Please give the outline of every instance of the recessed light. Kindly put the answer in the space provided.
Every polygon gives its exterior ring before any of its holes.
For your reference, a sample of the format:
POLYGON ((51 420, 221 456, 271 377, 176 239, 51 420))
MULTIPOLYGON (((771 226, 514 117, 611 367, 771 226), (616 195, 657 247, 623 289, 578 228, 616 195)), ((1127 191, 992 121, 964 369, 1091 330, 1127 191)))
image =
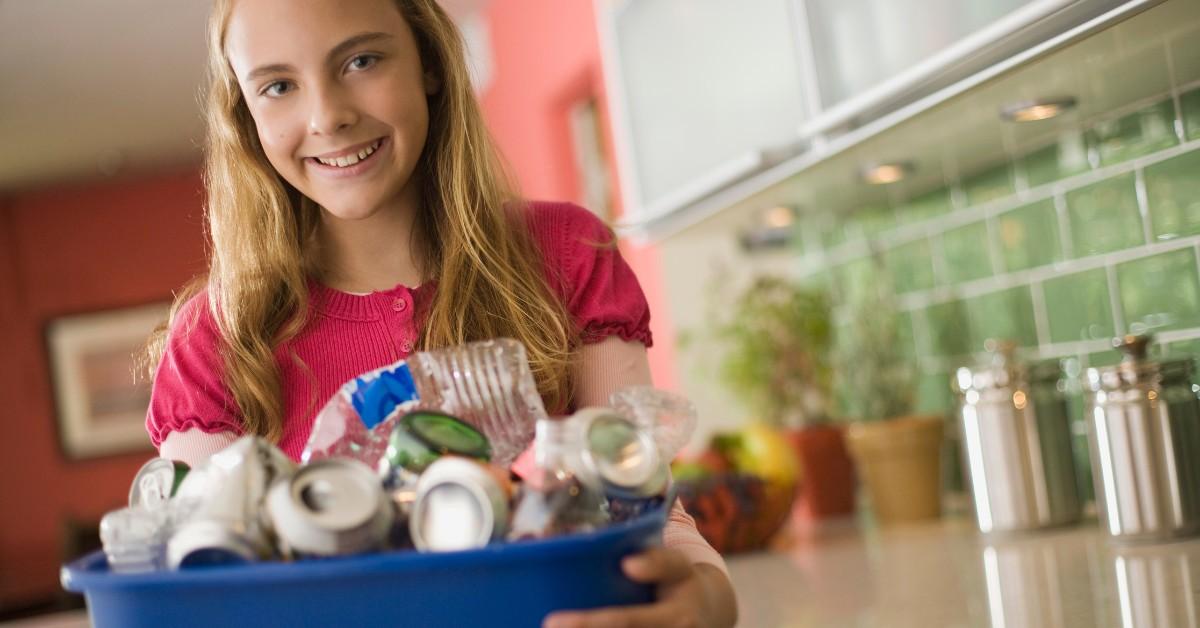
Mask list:
POLYGON ((795 221, 796 216, 795 211, 792 207, 784 206, 776 206, 763 211, 760 217, 760 220, 763 227, 774 229, 781 229, 791 227, 795 221))
POLYGON ((900 161, 867 165, 862 169, 861 174, 863 180, 872 185, 883 185, 897 182, 903 179, 915 170, 915 165, 909 161, 900 161))
POLYGON ((1033 100, 1010 103, 1001 107, 1000 116, 1007 121, 1018 122, 1028 122, 1044 120, 1056 117, 1078 105, 1076 99, 1072 97, 1063 97, 1061 98, 1033 100))

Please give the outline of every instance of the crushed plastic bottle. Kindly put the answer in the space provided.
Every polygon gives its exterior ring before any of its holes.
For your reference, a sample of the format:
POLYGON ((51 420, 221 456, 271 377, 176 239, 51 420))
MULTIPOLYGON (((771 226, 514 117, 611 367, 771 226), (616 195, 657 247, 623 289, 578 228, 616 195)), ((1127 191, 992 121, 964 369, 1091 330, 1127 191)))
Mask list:
POLYGON ((300 458, 304 463, 334 456, 351 457, 375 469, 387 448, 392 429, 401 416, 419 408, 452 414, 483 432, 491 445, 493 462, 507 467, 522 452, 533 437, 536 423, 547 416, 522 344, 512 339, 497 339, 413 354, 408 358, 363 375, 345 384, 317 415, 312 434, 300 458))
POLYGON ((99 532, 109 567, 115 573, 135 573, 160 570, 164 567, 166 538, 168 531, 168 514, 166 509, 152 509, 139 506, 122 508, 108 513, 101 519, 99 532))
POLYGON ((697 412, 694 405, 686 398, 680 395, 648 386, 630 386, 617 391, 610 396, 610 404, 615 411, 633 420, 639 428, 650 431, 658 447, 661 458, 669 462, 682 450, 692 436, 697 424, 697 412))
POLYGON ((512 540, 535 539, 566 534, 592 531, 608 523, 609 515, 598 477, 588 473, 580 460, 580 444, 579 423, 568 420, 547 418, 538 422, 536 426, 537 435, 534 443, 537 471, 523 483, 517 495, 508 538, 512 540))

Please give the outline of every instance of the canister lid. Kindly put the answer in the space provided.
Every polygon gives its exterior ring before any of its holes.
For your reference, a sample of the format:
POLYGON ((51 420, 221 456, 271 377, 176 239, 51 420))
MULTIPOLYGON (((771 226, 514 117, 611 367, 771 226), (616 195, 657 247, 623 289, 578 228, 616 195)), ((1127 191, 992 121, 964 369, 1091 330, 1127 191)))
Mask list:
POLYGON ((1060 379, 1062 371, 1058 360, 1048 360, 1026 363, 1019 361, 1016 357, 1017 344, 1010 340, 988 339, 984 345, 990 355, 986 362, 972 367, 960 367, 956 372, 953 384, 957 392, 964 393, 970 390, 982 391, 988 389, 1021 387, 1027 384, 1060 379))
POLYGON ((1156 360, 1149 357, 1148 351, 1153 339, 1151 334, 1121 336, 1113 340, 1113 346, 1123 354, 1121 362, 1112 366, 1088 368, 1086 372, 1087 385, 1092 390, 1115 390, 1143 383, 1153 383, 1168 384, 1178 382, 1190 382, 1194 364, 1190 358, 1183 358, 1156 360))

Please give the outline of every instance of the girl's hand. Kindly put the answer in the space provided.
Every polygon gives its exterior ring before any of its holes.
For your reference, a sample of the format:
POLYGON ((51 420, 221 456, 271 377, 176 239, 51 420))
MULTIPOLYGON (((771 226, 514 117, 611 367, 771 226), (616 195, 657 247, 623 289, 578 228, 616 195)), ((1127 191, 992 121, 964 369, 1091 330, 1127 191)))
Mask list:
POLYGON ((736 604, 731 584, 720 569, 706 564, 692 564, 686 555, 676 550, 653 548, 643 553, 628 557, 622 563, 623 572, 635 582, 658 584, 658 600, 648 605, 606 608, 589 611, 570 611, 553 613, 544 620, 543 628, 577 628, 698 627, 725 628, 733 626, 736 620, 736 604))

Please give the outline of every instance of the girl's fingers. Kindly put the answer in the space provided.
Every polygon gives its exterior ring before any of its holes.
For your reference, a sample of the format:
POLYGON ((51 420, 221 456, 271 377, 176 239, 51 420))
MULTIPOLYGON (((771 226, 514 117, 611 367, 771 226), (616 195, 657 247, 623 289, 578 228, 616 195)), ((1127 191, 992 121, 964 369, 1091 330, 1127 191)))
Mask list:
POLYGON ((674 625, 677 619, 678 613, 672 606, 664 604, 653 604, 637 606, 604 608, 592 611, 580 612, 561 612, 550 615, 543 621, 543 628, 658 628, 674 625))
POLYGON ((668 584, 683 580, 691 576, 693 572, 691 563, 687 556, 676 550, 661 548, 653 548, 639 554, 628 557, 622 561, 623 570, 628 577, 636 582, 668 584))

